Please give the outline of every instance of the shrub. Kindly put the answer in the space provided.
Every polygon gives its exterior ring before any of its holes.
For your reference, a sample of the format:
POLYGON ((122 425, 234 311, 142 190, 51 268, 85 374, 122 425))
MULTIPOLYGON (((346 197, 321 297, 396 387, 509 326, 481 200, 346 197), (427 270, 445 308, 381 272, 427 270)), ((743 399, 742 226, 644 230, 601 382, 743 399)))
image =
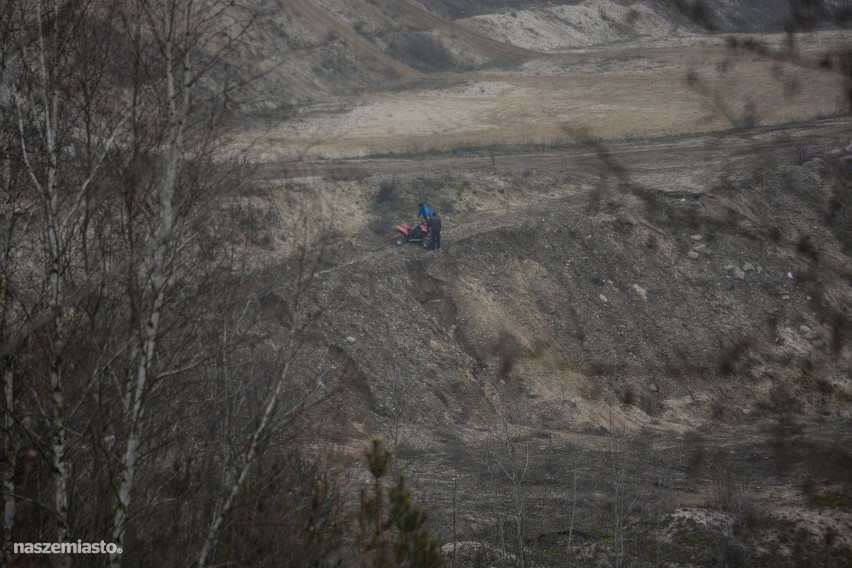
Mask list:
POLYGON ((380 568, 387 567, 436 568, 442 566, 444 561, 438 542, 431 538, 424 526, 427 516, 423 510, 412 504, 405 477, 401 476, 395 486, 386 492, 383 486, 382 479, 389 471, 392 460, 392 453, 385 448, 381 440, 373 440, 366 453, 368 466, 373 479, 372 490, 362 490, 359 519, 361 534, 358 544, 364 553, 364 565, 380 568))
POLYGON ((793 163, 800 166, 811 160, 813 156, 808 146, 802 141, 797 141, 795 145, 790 150, 793 163))
POLYGON ((376 204, 394 203, 399 197, 400 186, 395 177, 391 177, 393 178, 382 180, 379 185, 379 189, 375 198, 376 204))
POLYGON ((343 514, 342 499, 336 484, 314 466, 295 454, 261 460, 256 470, 246 482, 246 488, 235 504, 233 517, 223 530, 219 548, 219 561, 224 565, 276 566, 282 557, 287 558, 291 565, 318 567, 337 566, 346 527, 343 514))
POLYGON ((390 46, 392 54, 415 69, 423 71, 444 71, 456 69, 458 65, 451 52, 438 40, 431 36, 424 34, 415 34, 411 35, 399 35, 391 41, 390 46))
POLYGON ((738 517, 742 517, 752 512, 754 506, 747 480, 726 469, 716 472, 711 490, 711 506, 720 511, 729 513, 738 517))
POLYGON ((360 181, 370 176, 370 172, 363 166, 355 164, 343 164, 332 168, 325 174, 324 179, 331 181, 360 181))

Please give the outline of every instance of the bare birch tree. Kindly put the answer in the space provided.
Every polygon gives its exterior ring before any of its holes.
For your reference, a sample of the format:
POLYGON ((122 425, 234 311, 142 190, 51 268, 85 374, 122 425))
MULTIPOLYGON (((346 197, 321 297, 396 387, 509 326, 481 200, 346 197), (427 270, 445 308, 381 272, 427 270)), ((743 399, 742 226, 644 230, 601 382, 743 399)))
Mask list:
MULTIPOLYGON (((115 498, 109 533, 120 547, 125 543, 134 487, 143 453, 165 441, 146 441, 151 395, 161 382, 192 368, 195 357, 181 342, 190 340, 193 314, 184 308, 188 273, 197 266, 186 255, 206 253, 200 243, 204 201, 225 182, 213 173, 224 159, 216 127, 228 96, 204 81, 243 30, 235 2, 112 2, 24 0, 3 5, 2 67, 3 153, 3 262, 4 554, 8 554, 19 500, 24 499, 32 511, 50 518, 55 527, 54 541, 61 543, 98 532, 97 541, 104 537, 105 523, 85 516, 95 507, 76 496, 82 491, 115 485, 104 495, 115 498), (14 482, 22 435, 34 454, 44 460, 51 488, 50 499, 43 499, 40 488, 17 488, 14 482), (170 350, 161 349, 164 334, 170 338, 170 350), (34 412, 37 419, 28 423, 20 416, 34 412)), ((70 556, 58 555, 58 565, 70 566, 70 556)))
MULTIPOLYGON (((50 395, 49 412, 43 404, 38 406, 48 427, 44 437, 35 433, 34 441, 49 459, 53 491, 50 508, 56 527, 55 540, 61 544, 69 539, 70 488, 68 422, 73 411, 68 402, 68 361, 80 315, 68 301, 91 274, 87 274, 86 223, 90 210, 90 189, 96 173, 121 127, 121 120, 105 108, 96 115, 91 105, 82 105, 75 88, 75 73, 96 68, 102 71, 106 61, 84 39, 85 24, 96 10, 98 19, 105 23, 111 15, 107 2, 96 7, 90 2, 32 2, 12 3, 7 12, 14 31, 6 61, 4 107, 14 125, 14 156, 6 153, 7 173, 14 157, 22 189, 7 200, 12 213, 7 233, 7 257, 11 263, 25 251, 40 255, 41 265, 25 261, 17 265, 6 299, 4 319, 41 311, 52 315, 38 334, 45 347, 44 360, 50 395), (15 210, 22 206, 39 221, 38 227, 13 245, 15 210), (24 283, 33 284, 41 273, 41 284, 34 295, 25 293, 24 283)), ((14 415, 14 388, 6 381, 7 423, 14 415)), ((69 556, 58 556, 58 565, 70 565, 69 556)), ((94 95, 99 87, 89 84, 88 95, 94 95)), ((72 380, 75 386, 85 383, 72 380)))

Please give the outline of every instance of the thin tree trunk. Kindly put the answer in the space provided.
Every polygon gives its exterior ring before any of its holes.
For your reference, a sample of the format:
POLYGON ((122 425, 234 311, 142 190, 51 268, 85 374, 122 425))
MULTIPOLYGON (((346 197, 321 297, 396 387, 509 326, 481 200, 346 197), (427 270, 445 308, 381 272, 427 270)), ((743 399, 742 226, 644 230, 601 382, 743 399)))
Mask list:
POLYGON ((274 389, 267 402, 260 420, 252 435, 251 441, 245 458, 241 467, 231 484, 230 491, 212 521, 197 564, 199 568, 205 568, 209 565, 210 557, 218 541, 218 532, 230 510, 236 497, 243 486, 250 469, 256 458, 260 443, 268 428, 275 408, 279 400, 284 384, 289 373, 292 358, 287 361, 274 389))
MULTIPOLYGON (((55 543, 65 543, 68 537, 69 487, 66 440, 67 435, 66 412, 64 396, 62 351, 64 347, 62 288, 61 272, 62 254, 60 247, 58 212, 59 203, 58 186, 57 124, 59 111, 59 96, 53 84, 53 72, 48 69, 47 50, 41 2, 35 2, 36 15, 39 67, 40 92, 43 118, 43 137, 44 151, 47 159, 46 178, 41 182, 30 160, 26 143, 27 135, 24 127, 21 102, 13 93, 12 102, 18 113, 18 131, 21 154, 27 174, 42 197, 46 222, 46 239, 44 250, 48 263, 47 283, 48 287, 47 303, 53 316, 47 336, 49 356, 49 375, 51 390, 51 404, 53 411, 53 431, 51 435, 51 473, 54 484, 53 511, 56 524, 55 543)), ((64 568, 70 565, 70 557, 66 554, 52 556, 53 564, 64 568)), ((55 1, 52 6, 54 26, 58 25, 58 6, 55 1)))
POLYGON ((4 362, 3 375, 4 405, 4 427, 5 443, 4 447, 5 459, 5 465, 3 473, 4 511, 4 535, 2 547, 3 566, 8 566, 11 559, 12 532, 14 528, 16 509, 14 475, 17 462, 17 449, 14 433, 15 427, 13 415, 14 409, 14 374, 12 361, 10 357, 4 362))
POLYGON ((457 506, 456 502, 457 496, 457 491, 459 483, 458 474, 458 460, 455 465, 457 471, 454 476, 452 492, 452 519, 453 541, 453 557, 452 566, 455 568, 457 564, 457 548, 458 538, 456 518, 457 516, 457 506))
POLYGON ((569 560, 571 557, 571 548, 572 544, 575 520, 577 497, 577 472, 575 467, 573 474, 572 497, 572 502, 571 517, 569 529, 568 541, 566 547, 569 560))
MULTIPOLYGON (((12 551, 12 532, 14 528, 16 511, 14 475, 17 463, 17 445, 15 440, 14 369, 14 357, 10 355, 2 358, 3 380, 4 421, 3 419, 5 467, 3 471, 2 482, 4 502, 2 557, 2 565, 10 565, 12 551)), ((9 219, 9 226, 5 236, 4 247, 2 280, 0 284, 3 300, 3 317, 0 329, 0 339, 5 340, 9 332, 10 323, 11 295, 9 288, 9 279, 11 271, 11 254, 14 226, 14 211, 12 205, 11 173, 8 153, 4 151, 2 158, 3 164, 3 189, 5 196, 5 211, 9 219)))
MULTIPOLYGON (((185 124, 189 103, 189 86, 185 83, 188 79, 189 53, 185 53, 183 74, 184 80, 181 104, 176 101, 177 93, 171 32, 165 46, 166 66, 166 85, 169 104, 170 134, 165 158, 164 177, 160 190, 160 219, 153 258, 151 282, 154 299, 144 330, 144 340, 131 392, 127 392, 129 401, 126 423, 129 429, 125 452, 121 464, 121 478, 118 490, 118 501, 113 523, 113 541, 120 549, 124 548, 127 521, 142 437, 143 420, 145 412, 145 397, 148 385, 150 367, 157 349, 157 337, 165 299, 165 286, 167 278, 166 258, 170 248, 174 223, 173 203, 178 169, 180 160, 185 124)), ((121 565, 121 554, 111 554, 110 566, 115 568, 121 565)))
MULTIPOLYGON (((67 430, 64 394, 62 352, 64 345, 61 268, 61 253, 59 241, 58 214, 59 203, 57 181, 58 160, 57 151, 57 122, 59 110, 58 94, 52 84, 52 78, 47 65, 45 40, 40 3, 36 2, 39 37, 42 99, 44 106, 44 138, 47 157, 46 179, 43 189, 47 227, 47 251, 50 264, 49 271, 49 305, 56 315, 49 336, 51 397, 54 417, 54 429, 51 442, 54 486, 54 511, 56 522, 56 542, 63 543, 68 539, 69 481, 68 465, 66 459, 66 446, 67 430)), ((70 555, 60 555, 54 558, 55 564, 64 568, 70 566, 70 555)), ((59 19, 58 6, 54 1, 53 6, 54 27, 59 19)), ((30 170, 31 177, 35 177, 35 172, 30 170)))

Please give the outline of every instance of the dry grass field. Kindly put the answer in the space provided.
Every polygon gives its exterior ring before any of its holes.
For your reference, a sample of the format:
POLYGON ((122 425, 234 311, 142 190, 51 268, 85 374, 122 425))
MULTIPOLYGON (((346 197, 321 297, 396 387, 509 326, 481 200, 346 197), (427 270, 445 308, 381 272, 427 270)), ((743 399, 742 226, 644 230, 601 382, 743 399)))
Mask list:
MULTIPOLYGON (((664 135, 719 131, 742 126, 775 125, 833 115, 845 106, 841 77, 820 70, 758 57, 743 57, 733 54, 723 41, 694 41, 698 45, 646 47, 617 46, 532 58, 516 69, 450 74, 399 84, 399 91, 351 96, 336 102, 337 108, 329 112, 327 103, 302 108, 295 119, 248 133, 251 139, 261 138, 260 160, 356 157, 386 152, 448 150, 470 145, 558 143, 572 140, 578 133, 606 140, 654 138, 664 135), (687 77, 693 77, 701 83, 690 83, 687 77)), ((848 41, 849 36, 827 32, 826 41, 848 41)), ((814 61, 820 52, 816 50, 804 55, 814 61)))

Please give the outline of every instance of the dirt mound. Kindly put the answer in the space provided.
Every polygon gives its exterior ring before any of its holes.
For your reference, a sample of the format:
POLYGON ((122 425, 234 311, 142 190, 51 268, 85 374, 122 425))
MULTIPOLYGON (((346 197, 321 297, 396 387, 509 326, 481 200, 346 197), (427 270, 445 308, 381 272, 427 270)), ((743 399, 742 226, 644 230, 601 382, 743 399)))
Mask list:
MULTIPOLYGON (((849 543, 833 534, 848 521, 852 327, 852 272, 848 167, 849 119, 838 109, 836 75, 751 54, 737 58, 714 37, 689 36, 679 45, 669 36, 695 29, 684 16, 659 4, 598 1, 504 11, 452 22, 414 2, 364 2, 364 9, 339 7, 336 0, 302 0, 290 41, 314 63, 339 52, 340 69, 304 72, 306 89, 329 96, 335 78, 350 76, 366 90, 305 106, 293 120, 266 129, 261 168, 281 216, 303 211, 326 255, 314 269, 316 323, 305 348, 312 358, 299 371, 309 376, 321 360, 338 394, 328 419, 342 424, 332 443, 343 449, 340 465, 355 481, 362 478, 357 449, 376 435, 389 441, 415 492, 429 505, 433 525, 443 542, 480 542, 479 549, 464 545, 464 556, 485 561, 494 556, 545 566, 566 558, 578 564, 651 563, 673 565, 810 563, 818 540, 831 540, 830 553, 843 556, 849 543), (393 225, 410 219, 419 201, 428 201, 445 219, 441 252, 391 244, 393 225), (520 65, 461 72, 453 66, 467 45, 475 64, 524 58, 520 65), (809 518, 820 530, 779 556, 770 544, 798 536, 809 518), (446 69, 423 66, 422 53, 438 53, 446 69), (809 88, 785 90, 781 82, 793 75, 809 88), (791 124, 802 113, 830 117, 791 124), (331 218, 334 226, 323 234, 321 218, 331 218), (505 546, 509 531, 518 542, 505 546), (364 40, 361 51, 346 48, 364 40)), ((805 56, 847 40, 849 35, 813 34, 805 56)), ((293 250, 293 234, 271 231, 266 244, 271 254, 293 250)), ((263 197, 250 203, 261 214, 263 197)))
POLYGON ((833 559, 849 552, 842 528, 848 525, 849 403, 852 398, 851 262, 844 218, 848 211, 845 152, 849 124, 840 120, 835 127, 731 133, 712 144, 703 136, 611 147, 605 156, 596 145, 548 154, 501 155, 495 163, 477 155, 366 162, 373 173, 355 182, 325 180, 328 190, 359 212, 356 225, 341 224, 324 268, 316 272, 321 315, 316 350, 330 353, 348 417, 340 445, 354 449, 373 436, 386 438, 414 478, 413 487, 431 506, 433 525, 445 542, 479 539, 487 544, 478 550, 462 545, 459 557, 490 557, 514 498, 522 499, 527 551, 546 565, 554 549, 566 551, 579 563, 611 562, 620 552, 609 544, 612 511, 621 498, 643 503, 625 514, 632 519, 630 556, 648 561, 661 557, 671 565, 707 564, 726 558, 774 564, 819 558, 821 541, 833 559), (365 231, 364 218, 401 219, 424 197, 443 213, 445 242, 439 253, 392 244, 390 233, 365 231), (801 140, 809 140, 809 159, 800 164, 795 151, 801 140), (457 535, 448 529, 456 515, 465 520, 457 535), (674 175, 684 160, 694 166, 689 173, 674 175), (569 162, 579 173, 564 173, 569 162))
POLYGON ((330 96, 350 94, 383 86, 391 86, 399 81, 420 77, 421 70, 445 70, 497 61, 515 61, 529 54, 526 50, 500 41, 470 28, 442 18, 413 1, 397 2, 380 2, 328 0, 297 0, 292 2, 269 2, 256 8, 254 25, 249 29, 246 44, 241 48, 242 62, 238 70, 251 82, 245 92, 248 107, 255 111, 258 119, 280 116, 276 111, 285 103, 325 100, 330 96))
MULTIPOLYGON (((326 101, 331 97, 392 88, 431 72, 461 72, 497 64, 505 66, 526 61, 540 54, 604 45, 676 45, 705 41, 699 34, 705 30, 665 3, 651 2, 622 3, 611 0, 587 0, 579 4, 555 2, 547 8, 532 2, 478 2, 473 11, 478 15, 457 21, 450 17, 468 11, 470 6, 440 6, 441 2, 342 0, 299 0, 287 2, 259 2, 253 12, 254 24, 249 30, 236 71, 250 83, 243 91, 244 103, 258 123, 286 118, 296 103, 326 101)), ((755 3, 725 2, 714 11, 716 29, 751 32, 771 29, 779 32, 792 16, 770 0, 755 3)), ((842 14, 840 1, 827 4, 828 23, 832 13, 842 14)))
POLYGON ((478 16, 464 20, 466 24, 503 41, 535 51, 550 52, 641 39, 668 39, 674 35, 683 35, 689 32, 687 28, 672 21, 669 17, 644 3, 637 3, 627 6, 608 0, 588 0, 578 5, 566 5, 543 8, 511 11, 507 13, 478 16))
MULTIPOLYGON (((554 182, 522 175, 492 180, 478 190, 462 177, 433 182, 426 178, 395 177, 400 192, 393 202, 380 206, 377 215, 388 216, 407 200, 414 202, 431 186, 430 200, 446 214, 445 249, 436 255, 417 248, 396 248, 376 236, 359 242, 377 249, 324 274, 332 301, 348 309, 328 325, 330 337, 356 336, 355 357, 371 380, 375 400, 393 403, 386 378, 396 376, 441 412, 483 412, 503 399, 521 397, 540 410, 529 414, 529 427, 585 429, 606 426, 613 403, 628 427, 643 427, 651 423, 696 426, 723 415, 741 419, 761 409, 753 405, 807 368, 829 380, 837 371, 830 361, 847 361, 850 353, 845 331, 849 290, 843 283, 852 271, 844 233, 818 230, 839 187, 801 165, 766 170, 789 156, 787 146, 762 155, 754 171, 741 179, 718 174, 716 183, 697 192, 645 187, 640 173, 629 190, 599 189, 583 195, 542 193, 534 188, 554 182), (477 202, 505 203, 507 207, 464 214, 463 186, 477 202), (511 205, 538 199, 541 205, 511 205), (408 331, 402 322, 418 322, 408 331)), ((574 179, 575 187, 595 182, 574 179)))

